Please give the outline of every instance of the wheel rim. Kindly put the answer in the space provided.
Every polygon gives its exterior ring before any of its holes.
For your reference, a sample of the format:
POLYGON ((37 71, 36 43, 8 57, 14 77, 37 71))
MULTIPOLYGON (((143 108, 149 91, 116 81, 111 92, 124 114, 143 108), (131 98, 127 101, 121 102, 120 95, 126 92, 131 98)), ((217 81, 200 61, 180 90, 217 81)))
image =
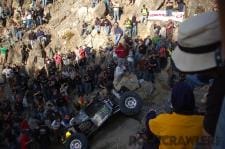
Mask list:
POLYGON ((70 145, 70 149, 81 149, 82 148, 82 144, 80 140, 76 139, 75 139, 71 141, 70 145))
POLYGON ((130 109, 134 109, 137 105, 137 102, 135 98, 133 97, 129 97, 125 99, 125 106, 130 109))

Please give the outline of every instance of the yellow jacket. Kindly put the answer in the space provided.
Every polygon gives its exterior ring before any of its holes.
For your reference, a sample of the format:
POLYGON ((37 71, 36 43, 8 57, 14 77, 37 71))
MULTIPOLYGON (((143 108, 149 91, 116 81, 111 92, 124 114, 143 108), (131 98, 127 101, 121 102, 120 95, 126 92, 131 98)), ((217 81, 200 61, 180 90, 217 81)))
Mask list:
POLYGON ((149 122, 149 126, 152 133, 159 137, 160 140, 160 144, 159 149, 193 149, 194 146, 198 138, 202 135, 203 121, 203 116, 195 115, 182 115, 174 113, 170 114, 162 114, 158 115, 155 119, 151 119, 149 122))

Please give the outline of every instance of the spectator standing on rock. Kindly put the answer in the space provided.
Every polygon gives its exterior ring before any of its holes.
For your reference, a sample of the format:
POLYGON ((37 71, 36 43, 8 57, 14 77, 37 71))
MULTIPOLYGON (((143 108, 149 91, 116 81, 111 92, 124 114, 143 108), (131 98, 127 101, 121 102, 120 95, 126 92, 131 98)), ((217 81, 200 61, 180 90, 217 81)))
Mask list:
POLYGON ((163 25, 160 30, 159 35, 164 39, 166 39, 166 25, 163 25))
POLYGON ((174 3, 174 1, 172 0, 166 0, 166 15, 168 16, 172 16, 173 9, 174 3))
POLYGON ((113 13, 114 21, 116 22, 120 20, 120 6, 118 1, 116 0, 115 1, 113 4, 113 13))
POLYGON ((26 25, 27 29, 31 29, 33 25, 33 20, 32 16, 31 11, 27 11, 26 18, 26 25))
POLYGON ((4 64, 6 61, 7 51, 8 51, 6 47, 4 47, 0 46, 0 53, 1 55, 0 60, 0 64, 4 64))
POLYGON ((26 45, 24 44, 22 44, 21 49, 22 62, 25 66, 26 65, 28 57, 29 57, 29 52, 26 45))
POLYGON ((128 18, 127 18, 124 23, 125 27, 125 33, 128 37, 132 37, 132 21, 128 18))
POLYGON ((105 17, 103 20, 102 25, 104 28, 104 30, 107 36, 111 35, 110 34, 111 28, 112 26, 110 21, 105 17))
POLYGON ((166 25, 166 38, 171 41, 173 40, 173 35, 175 26, 173 21, 171 20, 170 19, 166 25))
POLYGON ((103 2, 106 8, 106 10, 109 14, 110 4, 110 0, 103 0, 103 2))
POLYGON ((149 13, 147 7, 146 9, 146 5, 143 5, 143 6, 141 10, 142 17, 141 22, 144 23, 144 21, 146 25, 148 20, 148 15, 149 13))
POLYGON ((99 32, 100 34, 101 26, 101 21, 97 16, 94 23, 95 23, 95 28, 98 34, 99 32))
POLYGON ((33 49, 34 48, 35 40, 37 39, 36 35, 32 30, 28 35, 28 40, 29 38, 31 48, 33 49))
POLYGON ((42 7, 37 7, 36 14, 36 22, 38 25, 42 25, 43 23, 44 12, 44 8, 42 7))
POLYGON ((83 20, 81 32, 81 36, 84 37, 84 36, 87 32, 88 24, 84 21, 83 20))
POLYGON ((16 32, 15 37, 16 35, 16 40, 18 41, 22 40, 23 33, 22 28, 20 25, 16 25, 15 28, 16 28, 16 32))
POLYGON ((177 0, 178 10, 180 12, 185 12, 186 4, 185 5, 184 0, 177 0))
POLYGON ((123 30, 120 28, 118 23, 116 22, 114 25, 114 37, 115 35, 114 39, 115 37, 114 41, 114 45, 118 45, 118 44, 120 40, 123 35, 123 30))
POLYGON ((158 36, 160 32, 161 28, 159 25, 155 24, 153 24, 153 28, 155 35, 157 35, 158 36))
POLYGON ((131 20, 132 24, 132 37, 136 37, 137 35, 137 31, 138 33, 137 29, 138 21, 137 22, 137 17, 134 15, 133 15, 131 20))
POLYGON ((56 68, 60 71, 62 67, 62 57, 60 52, 57 52, 54 57, 55 65, 56 63, 56 68))

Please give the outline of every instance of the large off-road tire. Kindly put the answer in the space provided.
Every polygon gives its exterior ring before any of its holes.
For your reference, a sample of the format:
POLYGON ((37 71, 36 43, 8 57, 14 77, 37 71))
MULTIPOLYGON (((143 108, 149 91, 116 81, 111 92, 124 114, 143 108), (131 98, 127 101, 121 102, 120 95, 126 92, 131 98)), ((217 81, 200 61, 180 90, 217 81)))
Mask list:
POLYGON ((71 137, 66 143, 66 149, 88 149, 88 142, 87 138, 84 134, 80 133, 77 133, 71 137))
POLYGON ((136 93, 131 91, 127 92, 124 92, 126 93, 122 94, 119 105, 120 105, 120 109, 122 113, 128 116, 136 115, 137 114, 141 111, 142 105, 143 104, 142 101, 141 97, 136 93))

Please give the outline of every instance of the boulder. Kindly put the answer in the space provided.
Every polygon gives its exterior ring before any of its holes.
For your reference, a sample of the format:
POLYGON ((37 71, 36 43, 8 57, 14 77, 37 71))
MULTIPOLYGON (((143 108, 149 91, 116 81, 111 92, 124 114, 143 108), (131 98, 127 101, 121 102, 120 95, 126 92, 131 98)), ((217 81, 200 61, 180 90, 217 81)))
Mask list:
POLYGON ((139 89, 139 82, 136 76, 137 75, 131 74, 125 74, 119 82, 114 82, 114 87, 118 90, 122 89, 120 88, 124 86, 125 87, 132 91, 137 89, 138 87, 139 89))
POLYGON ((157 0, 157 3, 155 5, 155 10, 157 10, 161 9, 161 6, 162 8, 165 2, 165 0, 157 0))
POLYGON ((141 86, 137 91, 137 92, 142 98, 143 99, 148 99, 152 94, 154 90, 154 86, 152 82, 144 81, 145 80, 141 81, 140 86, 141 86))
POLYGON ((94 16, 97 17, 101 18, 105 16, 106 8, 104 3, 102 2, 101 2, 95 7, 94 12, 94 16))

